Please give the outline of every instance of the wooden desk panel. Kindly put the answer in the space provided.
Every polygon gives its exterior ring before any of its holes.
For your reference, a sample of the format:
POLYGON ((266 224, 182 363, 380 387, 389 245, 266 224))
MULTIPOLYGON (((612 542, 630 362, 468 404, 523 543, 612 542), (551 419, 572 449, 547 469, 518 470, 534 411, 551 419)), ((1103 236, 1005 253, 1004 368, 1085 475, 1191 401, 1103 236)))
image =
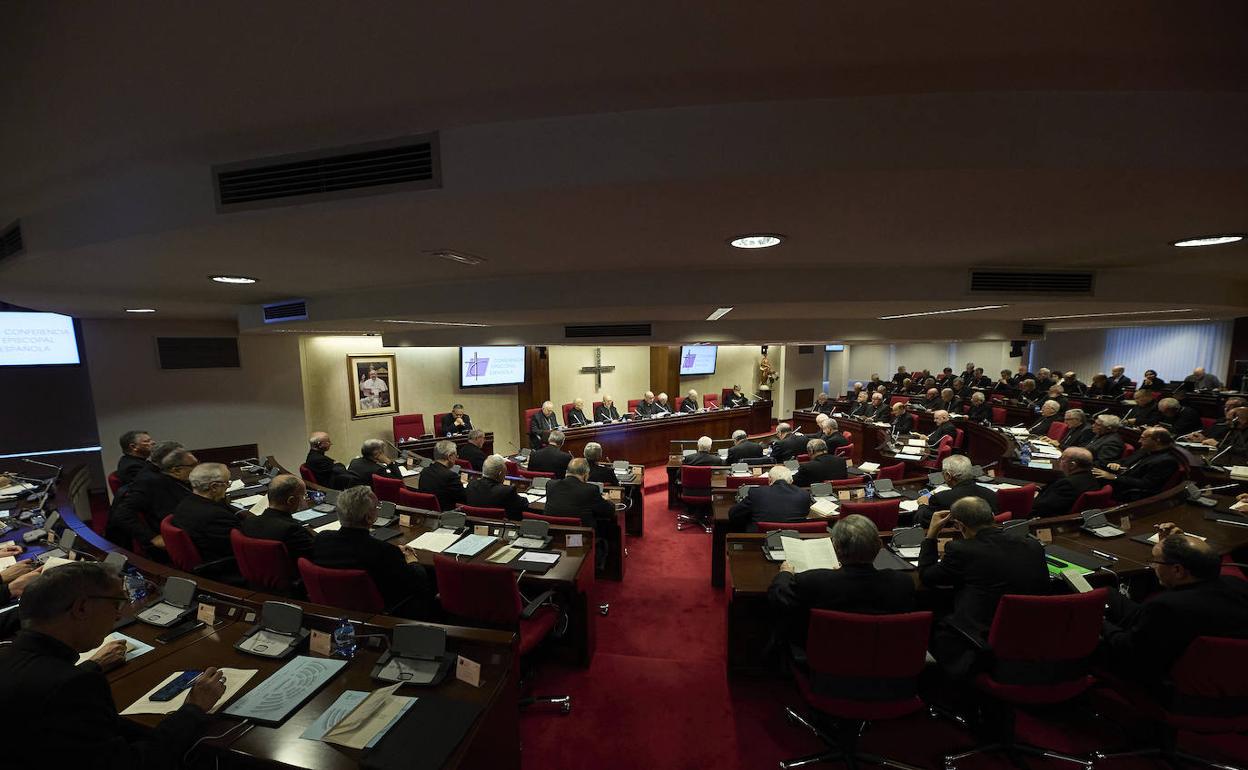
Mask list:
POLYGON ((741 429, 751 434, 764 433, 770 429, 771 402, 760 402, 751 406, 690 414, 680 414, 670 417, 565 429, 564 449, 575 455, 582 455, 585 444, 595 442, 601 444, 606 456, 645 465, 663 462, 669 456, 670 441, 696 438, 705 435, 720 439, 729 438, 734 430, 741 429))
MULTIPOLYGON (((398 441, 399 437, 395 437, 396 446, 401 450, 406 450, 425 457, 433 458, 434 445, 441 440, 452 440, 458 448, 468 443, 467 434, 457 434, 451 437, 426 436, 410 441, 398 441)), ((488 456, 494 452, 494 433, 486 432, 484 436, 483 452, 488 456)))

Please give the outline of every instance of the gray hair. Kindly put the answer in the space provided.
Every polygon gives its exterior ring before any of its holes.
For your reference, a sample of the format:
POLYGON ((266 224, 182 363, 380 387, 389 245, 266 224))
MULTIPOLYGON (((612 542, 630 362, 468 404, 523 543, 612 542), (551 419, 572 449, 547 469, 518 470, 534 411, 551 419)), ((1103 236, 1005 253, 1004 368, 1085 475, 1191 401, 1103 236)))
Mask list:
POLYGON ((1121 419, 1119 416, 1110 414, 1102 414, 1097 417, 1095 421, 1103 426, 1103 427, 1116 430, 1121 426, 1121 419))
POLYGON ((368 439, 363 442, 360 452, 363 458, 370 459, 377 453, 385 448, 385 443, 379 439, 368 439))
POLYGON ((813 456, 819 453, 826 453, 828 450, 826 441, 819 438, 808 440, 806 447, 807 453, 813 456))
POLYGON ((1065 419, 1076 419, 1082 426, 1086 421, 1086 414, 1084 410, 1076 408, 1066 410, 1065 415, 1065 419))
POLYGON ((500 481, 504 478, 506 469, 506 461, 504 457, 498 454, 492 454, 483 461, 482 474, 486 477, 500 481))
POLYGON ((978 392, 973 393, 970 400, 974 403, 982 403, 986 400, 983 392, 978 392))
POLYGON ((858 514, 851 514, 842 518, 832 527, 831 538, 834 549, 841 563, 858 564, 867 564, 873 562, 881 547, 879 532, 873 521, 866 517, 858 514))
POLYGON ((793 478, 792 473, 788 468, 782 465, 775 465, 768 471, 768 477, 771 483, 781 482, 792 483, 793 478))
POLYGON ((835 431, 839 430, 839 425, 835 418, 828 417, 824 424, 824 428, 829 430, 835 431))
POLYGON ((267 489, 267 498, 270 503, 284 504, 287 499, 294 494, 302 482, 299 478, 289 474, 280 475, 271 481, 267 489))
POLYGON ((161 459, 159 464, 162 471, 168 471, 183 465, 189 465, 194 456, 190 451, 180 447, 172 450, 161 459))
POLYGON ((148 458, 149 462, 161 467, 163 459, 170 453, 176 450, 185 448, 180 442, 174 441, 163 441, 157 443, 153 446, 148 458))
POLYGON ((561 448, 565 440, 565 436, 563 432, 559 430, 552 430, 549 434, 547 444, 561 448))
POLYGON ((792 428, 789 423, 785 422, 781 422, 776 426, 776 431, 777 435, 791 432, 792 428))
POLYGON ((583 458, 574 458, 569 463, 566 470, 567 475, 575 476, 581 478, 587 477, 589 472, 589 464, 587 460, 583 458))
POLYGON ((219 463, 201 463, 191 470, 188 481, 193 490, 199 492, 208 492, 214 484, 229 480, 230 474, 226 465, 219 463))
POLYGON ((474 441, 481 438, 485 435, 484 431, 477 429, 473 429, 467 433, 467 441, 474 441))
POLYGON ((1055 413, 1061 411, 1061 405, 1059 401, 1053 400, 1046 400, 1041 408, 1051 408, 1055 413))
POLYGON ((1158 403, 1158 408, 1163 411, 1167 411, 1179 408, 1180 402, 1176 399, 1172 397, 1162 398, 1158 403))
POLYGON ((309 438, 309 444, 311 449, 320 449, 325 439, 330 437, 324 432, 314 432, 309 438))
POLYGON ((106 595, 120 591, 119 578, 101 562, 76 561, 43 573, 29 583, 22 595, 20 608, 21 626, 25 628, 58 618, 70 610, 76 601, 94 595, 106 595))
POLYGON ((748 437, 748 433, 744 430, 738 429, 733 432, 731 436, 732 440, 736 442, 742 441, 748 437))
POLYGON ((455 442, 448 440, 441 440, 435 444, 433 452, 435 460, 442 461, 447 460, 453 455, 457 453, 457 448, 455 442))
POLYGON ((583 457, 588 461, 592 463, 598 462, 602 456, 602 446, 596 442, 590 442, 585 445, 583 452, 583 457))
POLYGON ((961 455, 950 455, 942 461, 942 472, 948 477, 952 483, 960 483, 972 479, 972 465, 971 461, 968 457, 961 455))
POLYGON ((339 493, 335 503, 340 524, 350 527, 362 527, 368 524, 369 514, 377 507, 377 499, 370 487, 361 485, 349 488, 339 493))
POLYGON ((697 441, 697 450, 700 452, 710 452, 713 445, 713 440, 708 436, 701 436, 697 441))
POLYGON ((971 529, 977 529, 994 524, 994 516, 990 504, 982 498, 973 496, 968 496, 956 500, 952 505, 950 510, 952 520, 958 522, 971 529))

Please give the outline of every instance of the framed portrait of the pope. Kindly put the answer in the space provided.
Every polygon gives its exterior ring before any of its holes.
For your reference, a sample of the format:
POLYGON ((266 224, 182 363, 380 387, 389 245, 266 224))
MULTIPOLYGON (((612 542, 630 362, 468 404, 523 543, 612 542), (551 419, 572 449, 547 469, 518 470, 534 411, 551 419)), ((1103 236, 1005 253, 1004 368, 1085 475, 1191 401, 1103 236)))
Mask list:
POLYGON ((347 361, 349 380, 349 392, 351 396, 351 411, 353 419, 394 413, 398 413, 397 389, 396 356, 392 355, 347 355, 347 361))

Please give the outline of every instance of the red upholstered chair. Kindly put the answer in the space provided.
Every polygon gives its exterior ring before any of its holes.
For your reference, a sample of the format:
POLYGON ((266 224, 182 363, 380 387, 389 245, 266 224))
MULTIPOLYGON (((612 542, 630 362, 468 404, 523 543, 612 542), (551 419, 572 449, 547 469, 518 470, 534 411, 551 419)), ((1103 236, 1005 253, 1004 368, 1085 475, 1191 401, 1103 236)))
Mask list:
POLYGON ((1068 409, 1084 409, 1084 402, 1080 400, 1072 399, 1067 402, 1068 409))
POLYGON ((455 464, 465 470, 473 470, 472 466, 470 461, 460 458, 455 459, 455 464))
POLYGON ((1060 442, 1070 428, 1063 422, 1054 421, 1050 426, 1046 435, 1053 440, 1060 442))
POLYGON ((171 516, 166 516, 160 523, 160 533, 165 542, 165 547, 175 567, 186 572, 193 572, 203 563, 203 559, 191 538, 184 530, 174 525, 171 516))
POLYGON ((554 516, 549 516, 529 511, 525 511, 522 515, 524 519, 533 519, 547 522, 552 526, 583 526, 582 521, 574 517, 554 516))
POLYGON ((851 433, 847 431, 842 431, 841 434, 848 443, 837 447, 834 452, 837 456, 848 457, 852 456, 853 444, 853 437, 851 433))
POLYGON ((797 456, 796 460, 800 463, 810 462, 811 456, 807 453, 802 453, 797 456))
POLYGON ((839 512, 840 517, 856 514, 862 515, 872 520, 880 531, 892 530, 896 528, 899 518, 901 498, 896 498, 888 500, 857 501, 848 501, 840 503, 839 512))
POLYGON ((1171 767, 1184 766, 1184 762, 1207 767, 1237 767, 1236 762, 1223 764, 1181 751, 1177 745, 1178 732, 1208 736, 1228 736, 1248 730, 1248 710, 1242 706, 1248 698, 1248 666, 1243 665, 1248 655, 1248 640, 1213 637, 1198 637, 1190 643, 1183 655, 1172 666, 1164 688, 1166 701, 1158 700, 1156 695, 1132 689, 1128 694, 1102 689, 1094 693, 1096 701, 1108 701, 1118 710, 1126 710, 1155 724, 1157 729, 1149 734, 1158 735, 1160 745, 1119 755, 1097 752, 1093 755, 1097 760, 1145 754, 1161 755, 1171 767))
POLYGON ((918 466, 933 471, 940 471, 943 460, 951 455, 953 451, 953 436, 945 436, 941 438, 936 446, 936 454, 933 459, 920 461, 918 466))
POLYGON ((711 533, 711 527, 706 521, 710 516, 712 503, 711 488, 712 468, 708 466, 687 466, 681 466, 680 473, 681 487, 680 498, 686 507, 686 512, 677 516, 677 530, 682 530, 685 524, 697 524, 703 527, 707 533, 711 533))
POLYGON ((825 533, 829 532, 828 522, 823 520, 810 520, 808 521, 786 522, 757 522, 756 526, 760 532, 764 533, 779 530, 794 530, 800 533, 825 533))
POLYGON ((366 571, 357 569, 338 569, 319 566, 301 556, 296 562, 311 601, 358 612, 379 613, 385 610, 384 600, 372 579, 366 571))
POLYGON ((1082 493, 1075 502, 1070 513, 1077 514, 1089 509, 1104 509, 1112 506, 1112 486, 1106 485, 1099 490, 1082 493))
POLYGON ((988 752, 1003 752, 1018 766, 1025 766, 1020 755, 1046 756, 1086 765, 1087 760, 1020 742, 1014 728, 1014 708, 1031 706, 1056 706, 1080 696, 1095 682, 1089 674, 1089 660, 1099 641, 1107 590, 1101 587, 1088 593, 1044 596, 1006 594, 1000 600, 985 644, 976 637, 967 635, 967 639, 987 654, 987 670, 977 675, 974 681, 975 688, 993 703, 983 711, 996 717, 997 741, 945 758, 945 768, 952 768, 965 757, 988 752))
POLYGON ((702 397, 702 404, 705 409, 713 409, 718 408, 720 402, 719 397, 712 394, 704 394, 702 397))
POLYGON ((402 506, 441 512, 442 510, 439 500, 435 495, 428 493, 415 491, 403 485, 398 491, 398 504, 402 506))
POLYGON ((1008 522, 1013 518, 1013 514, 1008 511, 994 515, 994 519, 997 524, 1002 524, 1008 522))
POLYGON ((423 414, 417 414, 397 415, 393 417, 393 427, 395 444, 409 437, 418 438, 426 434, 423 414))
POLYGON ((593 411, 588 417, 592 420, 594 419, 594 415, 596 415, 599 408, 603 405, 603 401, 592 401, 592 407, 593 411))
POLYGON ((461 512, 468 516, 491 519, 504 520, 506 517, 506 511, 500 508, 473 506, 461 504, 456 508, 461 512))
POLYGON ((561 410, 563 417, 563 425, 568 425, 570 421, 569 414, 571 409, 575 406, 574 402, 561 404, 561 410))
POLYGON ((770 479, 767 475, 743 477, 736 477, 729 475, 726 479, 726 489, 737 489, 742 486, 755 485, 770 485, 770 479))
POLYGON ((555 476, 553 472, 537 471, 530 471, 526 469, 517 467, 518 476, 528 479, 543 478, 553 479, 555 476))
POLYGON ((1124 443, 1124 450, 1119 462, 1123 463, 1133 455, 1136 450, 1136 446, 1129 443, 1124 443))
POLYGON ((1222 556, 1222 566, 1220 572, 1220 576, 1225 577, 1231 577, 1243 580, 1248 580, 1248 574, 1245 574, 1243 566, 1233 561, 1229 553, 1222 556))
POLYGON ((303 481, 308 484, 317 484, 319 483, 310 468, 305 464, 301 464, 299 467, 299 474, 303 481))
POLYGON ((865 484, 864 477, 856 476, 850 476, 845 479, 833 479, 828 482, 834 487, 845 487, 862 486, 865 484))
MULTIPOLYGON (((547 603, 553 593, 548 590, 527 603, 517 587, 516 574, 510 568, 485 563, 463 562, 441 555, 434 555, 434 565, 440 604, 445 612, 467 623, 517 631, 519 636, 519 656, 525 656, 550 635, 559 617, 558 609, 547 603)), ((567 696, 552 697, 533 697, 522 700, 521 705, 540 701, 560 704, 564 714, 571 710, 571 699, 567 696)))
POLYGON ((824 732, 790 706, 785 712, 790 721, 804 727, 828 744, 828 750, 814 755, 781 762, 780 768, 798 767, 817 762, 843 762, 847 757, 871 764, 884 764, 884 758, 861 753, 857 749, 857 739, 870 722, 904 717, 922 710, 925 704, 918 696, 918 678, 924 667, 932 616, 930 612, 887 615, 871 615, 812 609, 810 615, 806 646, 808 669, 794 669, 795 680, 804 700, 813 711, 829 718, 841 729, 824 732))
POLYGON ((1023 519, 1030 518, 1033 506, 1036 489, 1035 483, 1025 485, 1016 489, 997 489, 998 511, 1010 511, 1016 519, 1023 519))
POLYGON ((732 396, 733 392, 732 388, 722 388, 721 391, 719 403, 722 404, 728 403, 728 399, 732 396))
POLYGON ((1004 425, 1007 418, 1007 413, 1005 407, 995 407, 991 407, 991 417, 993 424, 1000 425, 1004 425))
POLYGON ((631 414, 636 412, 638 406, 642 401, 642 399, 629 399, 628 402, 628 412, 631 414))
POLYGON ((885 466, 880 467, 876 475, 877 479, 889 479, 895 482, 900 481, 904 478, 905 468, 905 463, 901 462, 893 465, 885 466))
POLYGON ((955 428, 955 437, 952 443, 953 450, 963 450, 965 445, 965 431, 960 428, 955 428))
POLYGON ((378 500, 392 502, 396 504, 400 504, 400 490, 404 489, 405 485, 402 479, 395 479, 375 474, 371 476, 371 487, 378 500))
POLYGON ((443 417, 450 413, 447 413, 436 413, 433 415, 432 430, 435 434, 441 435, 442 431, 441 429, 443 417))
POLYGON ((231 546, 240 572, 250 588, 286 594, 290 591, 295 582, 295 569, 284 544, 280 541, 247 537, 236 529, 230 532, 231 546))
POLYGON ((505 461, 506 473, 508 476, 517 477, 520 475, 520 466, 516 461, 508 459, 505 461))
POLYGON ((1207 430, 1211 427, 1216 424, 1216 419, 1211 417, 1201 417, 1202 430, 1207 430))
POLYGON ((890 405, 898 403, 908 403, 910 399, 910 396, 906 396, 892 395, 889 401, 890 405))
POLYGON ((107 477, 107 484, 113 496, 117 495, 122 485, 122 482, 115 472, 113 473, 109 473, 107 477))

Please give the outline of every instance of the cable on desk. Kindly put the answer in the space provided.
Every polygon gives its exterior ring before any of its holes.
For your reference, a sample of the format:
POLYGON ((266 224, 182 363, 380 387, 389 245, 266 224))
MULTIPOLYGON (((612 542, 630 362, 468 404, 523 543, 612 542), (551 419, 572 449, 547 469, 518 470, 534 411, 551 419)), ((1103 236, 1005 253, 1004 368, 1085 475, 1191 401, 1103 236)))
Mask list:
MULTIPOLYGON (((233 739, 236 740, 246 734, 254 725, 249 719, 245 719, 241 722, 232 726, 224 732, 218 735, 208 735, 202 736, 194 742, 183 756, 183 764, 187 763, 191 754, 205 741, 212 740, 222 740, 241 727, 246 727, 233 739)), ((219 758, 216 763, 219 767, 219 758)))

